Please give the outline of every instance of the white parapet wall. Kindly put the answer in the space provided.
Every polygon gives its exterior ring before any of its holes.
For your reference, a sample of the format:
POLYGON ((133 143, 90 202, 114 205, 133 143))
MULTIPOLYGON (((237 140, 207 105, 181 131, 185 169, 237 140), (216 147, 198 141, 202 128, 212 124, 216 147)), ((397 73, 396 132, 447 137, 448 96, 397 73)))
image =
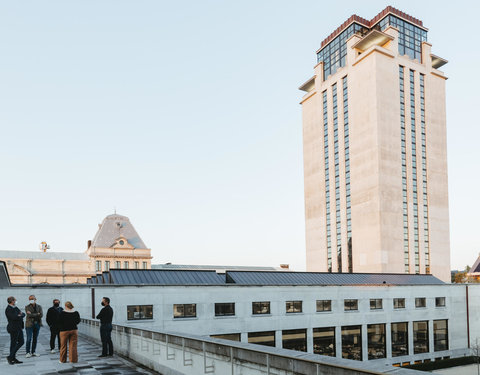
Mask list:
MULTIPOLYGON (((117 325, 113 325, 112 338, 116 352, 164 375, 196 375, 201 373, 223 375, 247 375, 313 375, 317 374, 342 375, 375 375, 384 374, 413 375, 428 374, 424 372, 387 366, 371 363, 365 363, 296 352, 277 348, 261 347, 257 345, 234 342, 178 333, 157 332, 117 325)), ((99 322, 83 318, 79 328, 80 334, 89 339, 99 343, 99 322)))

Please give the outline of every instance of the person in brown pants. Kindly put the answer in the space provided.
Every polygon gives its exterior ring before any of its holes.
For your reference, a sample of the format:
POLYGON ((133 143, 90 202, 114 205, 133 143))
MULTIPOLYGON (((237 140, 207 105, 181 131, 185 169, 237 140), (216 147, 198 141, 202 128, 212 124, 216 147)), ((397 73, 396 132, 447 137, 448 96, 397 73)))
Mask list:
POLYGON ((80 316, 78 312, 74 310, 73 304, 68 300, 65 304, 65 309, 60 314, 58 322, 60 331, 60 340, 61 344, 60 353, 60 363, 67 363, 67 346, 68 344, 69 360, 72 364, 78 362, 77 344, 78 340, 78 330, 77 326, 80 321, 80 316))

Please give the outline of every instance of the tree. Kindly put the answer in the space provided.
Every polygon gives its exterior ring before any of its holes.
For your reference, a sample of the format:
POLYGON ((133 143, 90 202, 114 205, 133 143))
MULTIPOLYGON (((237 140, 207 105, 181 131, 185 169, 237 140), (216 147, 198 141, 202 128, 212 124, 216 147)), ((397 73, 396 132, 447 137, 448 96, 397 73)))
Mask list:
POLYGON ((456 283, 464 283, 466 282, 466 278, 467 274, 466 272, 458 272, 454 275, 454 279, 453 282, 456 283))

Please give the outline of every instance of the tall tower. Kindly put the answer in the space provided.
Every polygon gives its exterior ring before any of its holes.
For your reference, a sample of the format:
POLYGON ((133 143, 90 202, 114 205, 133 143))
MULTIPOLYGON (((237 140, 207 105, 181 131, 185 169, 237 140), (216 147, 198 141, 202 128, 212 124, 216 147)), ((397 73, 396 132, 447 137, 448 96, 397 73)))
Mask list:
POLYGON ((314 69, 314 76, 299 88, 307 93, 302 97, 303 123, 307 271, 407 273, 432 274, 447 282, 450 278, 449 223, 447 177, 445 96, 445 75, 438 69, 448 61, 431 54, 431 46, 427 41, 427 30, 421 21, 389 6, 370 21, 353 15, 322 42, 317 54, 318 62, 314 69))

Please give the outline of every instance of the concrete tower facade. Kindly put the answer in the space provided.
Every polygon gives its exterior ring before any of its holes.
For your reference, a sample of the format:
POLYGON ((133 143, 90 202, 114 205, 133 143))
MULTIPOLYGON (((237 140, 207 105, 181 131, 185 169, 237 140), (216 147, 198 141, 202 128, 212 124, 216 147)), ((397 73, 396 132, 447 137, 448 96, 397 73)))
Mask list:
POLYGON ((307 270, 334 272, 379 272, 433 274, 446 282, 450 280, 449 223, 447 176, 445 96, 445 74, 438 69, 448 61, 431 54, 431 46, 427 41, 427 30, 421 21, 391 7, 387 8, 370 21, 354 15, 323 41, 317 53, 318 63, 314 69, 314 76, 299 88, 307 93, 302 97, 304 158, 307 270))

